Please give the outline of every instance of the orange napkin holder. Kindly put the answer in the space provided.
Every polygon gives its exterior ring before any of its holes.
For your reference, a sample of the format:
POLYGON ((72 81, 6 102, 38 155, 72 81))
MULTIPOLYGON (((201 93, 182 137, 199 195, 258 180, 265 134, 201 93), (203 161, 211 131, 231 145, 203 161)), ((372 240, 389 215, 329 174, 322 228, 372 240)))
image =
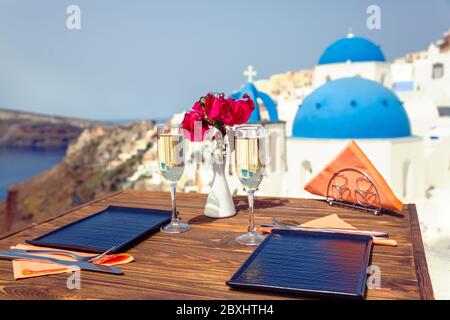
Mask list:
POLYGON ((384 210, 401 211, 403 207, 403 203, 397 198, 383 177, 356 143, 355 141, 351 141, 329 164, 306 184, 305 190, 313 194, 324 196, 330 205, 337 204, 371 212, 377 215, 384 210))

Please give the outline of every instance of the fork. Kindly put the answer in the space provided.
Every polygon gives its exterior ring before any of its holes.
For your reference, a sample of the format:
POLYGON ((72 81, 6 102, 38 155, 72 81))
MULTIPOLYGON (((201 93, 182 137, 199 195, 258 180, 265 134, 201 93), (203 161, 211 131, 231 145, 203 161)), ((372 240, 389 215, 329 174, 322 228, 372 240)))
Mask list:
POLYGON ((76 261, 81 262, 92 262, 98 259, 103 257, 112 251, 117 247, 114 246, 102 253, 91 257, 91 256, 87 257, 76 254, 72 252, 60 250, 55 250, 33 249, 11 249, 10 252, 15 253, 20 253, 37 254, 41 253, 42 254, 51 254, 68 256, 74 258, 76 261))

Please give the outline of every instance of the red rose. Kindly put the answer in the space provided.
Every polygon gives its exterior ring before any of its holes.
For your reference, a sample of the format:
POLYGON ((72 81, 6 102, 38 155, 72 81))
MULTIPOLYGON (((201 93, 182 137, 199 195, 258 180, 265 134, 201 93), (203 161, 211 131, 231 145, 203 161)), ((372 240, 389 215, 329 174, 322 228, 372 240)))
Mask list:
POLYGON ((252 99, 246 94, 239 100, 234 101, 232 98, 226 98, 223 93, 217 95, 209 93, 194 104, 191 111, 186 112, 182 124, 186 138, 192 141, 203 141, 205 135, 211 125, 214 126, 224 134, 226 133, 224 126, 232 126, 246 123, 250 117, 255 107, 252 99))
POLYGON ((209 93, 205 98, 205 113, 208 118, 212 120, 218 120, 223 122, 223 119, 229 111, 233 100, 230 98, 226 100, 223 94, 221 94, 217 97, 209 93))
POLYGON ((230 126, 242 124, 246 123, 248 120, 255 107, 253 101, 249 96, 245 94, 242 99, 234 101, 231 105, 230 109, 227 115, 223 119, 225 124, 230 126))
POLYGON ((184 133, 185 137, 191 141, 202 141, 206 133, 209 129, 209 126, 205 120, 202 114, 196 111, 190 111, 185 113, 184 118, 182 122, 182 126, 184 133))
POLYGON ((204 113, 202 105, 198 100, 193 106, 192 109, 193 110, 201 114, 205 114, 204 113))

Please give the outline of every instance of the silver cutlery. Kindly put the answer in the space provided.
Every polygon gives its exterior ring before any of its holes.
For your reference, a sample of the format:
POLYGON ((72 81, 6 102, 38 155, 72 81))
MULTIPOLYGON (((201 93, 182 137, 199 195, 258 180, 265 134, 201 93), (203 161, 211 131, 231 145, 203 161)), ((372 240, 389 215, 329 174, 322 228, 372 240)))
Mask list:
POLYGON ((114 274, 123 274, 123 271, 119 269, 103 265, 99 265, 88 262, 82 261, 73 261, 61 260, 53 258, 47 257, 37 256, 39 255, 26 254, 7 252, 0 252, 0 259, 9 260, 22 259, 20 260, 42 261, 54 263, 67 266, 76 266, 83 270, 87 270, 97 272, 109 273, 114 274))
POLYGON ((73 258, 77 261, 82 262, 92 262, 96 260, 101 258, 111 252, 117 247, 114 246, 102 253, 94 256, 90 256, 88 257, 79 255, 69 251, 59 250, 34 249, 9 249, 11 250, 9 252, 13 253, 28 254, 51 254, 68 256, 73 258))
POLYGON ((283 229, 288 229, 299 230, 299 229, 308 231, 325 232, 347 233, 356 234, 367 235, 375 237, 384 238, 389 238, 389 233, 385 232, 374 231, 358 230, 354 229, 334 228, 318 228, 306 227, 299 225, 296 226, 288 225, 274 218, 273 220, 273 224, 266 224, 263 226, 272 227, 279 227, 283 229))

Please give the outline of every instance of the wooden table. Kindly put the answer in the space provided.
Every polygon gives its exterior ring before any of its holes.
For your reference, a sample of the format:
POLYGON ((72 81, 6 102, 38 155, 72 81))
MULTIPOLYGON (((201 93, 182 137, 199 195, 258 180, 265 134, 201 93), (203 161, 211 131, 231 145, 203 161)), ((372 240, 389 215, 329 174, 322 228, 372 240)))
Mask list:
MULTIPOLYGON (((183 220, 188 220, 192 227, 192 231, 179 235, 156 233, 130 250, 136 261, 121 267, 126 274, 121 276, 81 271, 81 290, 68 290, 66 284, 68 274, 62 274, 18 280, 13 280, 11 261, 0 261, 0 299, 289 299, 302 297, 278 294, 232 290, 225 283, 254 249, 238 245, 233 238, 245 231, 248 219, 246 197, 234 197, 238 215, 227 219, 209 219, 202 214, 206 195, 179 193, 178 206, 183 220)), ((379 217, 369 214, 332 206, 322 201, 286 198, 256 198, 255 205, 256 224, 269 223, 274 216, 280 219, 293 219, 302 223, 312 219, 335 213, 358 228, 388 231, 399 243, 398 247, 374 246, 371 262, 381 267, 381 289, 367 289, 367 299, 434 299, 415 206, 408 204, 400 217, 384 215, 379 217)), ((109 205, 119 205, 154 208, 170 209, 170 198, 168 193, 136 191, 126 190, 107 196, 73 209, 54 219, 26 229, 0 240, 0 249, 3 250, 73 221, 93 213, 109 205)))

